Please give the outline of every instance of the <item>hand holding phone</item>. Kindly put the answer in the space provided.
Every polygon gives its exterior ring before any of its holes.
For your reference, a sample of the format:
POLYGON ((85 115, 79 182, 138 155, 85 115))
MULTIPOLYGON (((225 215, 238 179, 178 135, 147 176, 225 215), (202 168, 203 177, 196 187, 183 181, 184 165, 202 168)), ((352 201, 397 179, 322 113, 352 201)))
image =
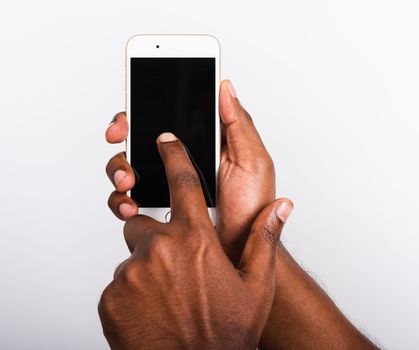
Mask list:
POLYGON ((285 203, 280 200, 272 202, 260 213, 254 222, 238 270, 231 264, 220 243, 218 235, 209 217, 203 191, 197 174, 182 143, 171 134, 163 133, 158 138, 157 145, 167 176, 173 213, 170 223, 164 224, 146 215, 138 215, 128 220, 124 228, 124 234, 131 256, 118 267, 111 282, 102 295, 99 307, 99 312, 105 335, 112 349, 176 349, 181 348, 196 349, 200 348, 221 349, 256 349, 272 306, 274 291, 276 247, 283 225, 277 209, 285 203))
MULTIPOLYGON (((222 134, 221 160, 218 175, 217 218, 216 224, 223 247, 234 264, 238 263, 251 224, 262 208, 275 198, 275 173, 273 163, 263 144, 249 115, 235 96, 235 92, 231 92, 230 81, 225 80, 221 84, 219 93, 220 99, 220 110, 222 134)), ((106 167, 106 172, 115 189, 109 196, 108 205, 114 214, 121 220, 126 220, 140 212, 138 206, 126 192, 130 190, 135 182, 135 175, 125 156, 125 152, 120 152, 111 158, 106 167)), ((116 114, 106 131, 106 140, 110 143, 124 143, 128 135, 129 127, 125 112, 121 112, 116 114)))
MULTIPOLYGON (((232 261, 237 264, 246 240, 250 226, 261 209, 275 198, 275 172, 272 160, 264 146, 262 141, 249 114, 243 107, 231 82, 225 79, 220 84, 220 88, 215 94, 219 103, 216 110, 221 118, 220 132, 221 136, 220 162, 218 167, 216 204, 217 216, 216 224, 223 247, 232 261)), ((126 158, 125 153, 121 152, 110 159, 107 165, 106 170, 108 176, 115 187, 115 191, 109 196, 108 205, 115 215, 123 221, 138 213, 137 203, 125 193, 131 190, 136 181, 134 173, 126 158)), ((126 142, 130 126, 124 111, 116 114, 106 132, 106 140, 110 143, 119 143, 126 142)), ((163 212, 159 217, 164 220, 163 212)), ((153 145, 157 151, 154 138, 153 145)), ((140 208, 140 214, 145 212, 140 208)), ((219 119, 217 114, 216 123, 219 119)))

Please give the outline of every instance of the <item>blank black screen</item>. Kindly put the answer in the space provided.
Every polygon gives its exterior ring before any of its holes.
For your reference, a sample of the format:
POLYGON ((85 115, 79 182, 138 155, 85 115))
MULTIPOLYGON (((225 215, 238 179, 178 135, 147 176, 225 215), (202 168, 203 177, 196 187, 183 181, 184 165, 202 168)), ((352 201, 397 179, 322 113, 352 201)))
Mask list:
POLYGON ((209 195, 215 204, 216 173, 215 175, 215 58, 131 58, 131 126, 131 136, 130 140, 131 164, 137 174, 135 187, 131 190, 131 197, 142 207, 170 207, 168 187, 164 167, 156 146, 156 139, 161 132, 172 132, 185 144, 204 177, 208 189, 206 205, 210 206, 209 195))

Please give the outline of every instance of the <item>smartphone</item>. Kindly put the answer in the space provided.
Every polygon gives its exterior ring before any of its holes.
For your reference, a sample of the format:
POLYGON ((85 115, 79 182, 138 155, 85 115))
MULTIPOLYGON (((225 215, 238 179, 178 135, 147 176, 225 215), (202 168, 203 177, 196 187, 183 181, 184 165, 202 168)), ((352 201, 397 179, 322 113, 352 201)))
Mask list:
POLYGON ((131 37, 126 44, 126 107, 130 130, 126 145, 127 159, 136 173, 136 182, 129 194, 139 207, 141 213, 152 217, 162 222, 168 222, 170 218, 170 197, 164 168, 156 144, 157 137, 163 132, 172 132, 183 142, 199 176, 206 200, 210 217, 215 223, 215 208, 217 188, 217 175, 220 151, 220 125, 218 113, 218 96, 220 80, 220 43, 213 35, 191 35, 139 34, 131 37))

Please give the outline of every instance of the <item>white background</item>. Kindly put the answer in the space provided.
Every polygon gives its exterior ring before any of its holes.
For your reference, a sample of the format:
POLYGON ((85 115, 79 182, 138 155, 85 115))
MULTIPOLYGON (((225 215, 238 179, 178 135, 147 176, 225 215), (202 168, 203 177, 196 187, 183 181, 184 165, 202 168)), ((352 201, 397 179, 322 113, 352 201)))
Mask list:
POLYGON ((109 281, 116 266, 127 254, 121 232, 122 225, 107 209, 106 200, 112 188, 105 175, 104 168, 108 158, 123 147, 106 145, 103 137, 106 126, 114 114, 124 108, 124 44, 133 33, 213 33, 222 42, 222 77, 232 79, 242 102, 252 115, 277 166, 279 194, 295 200, 295 211, 283 234, 286 245, 307 270, 311 271, 351 320, 386 349, 418 349, 419 301, 418 157, 419 143, 419 90, 418 1, 355 0, 351 1, 193 1, 77 1, 69 2, 51 1, 10 1, 0 6, 1 207, 0 226, 0 348, 5 349, 105 349, 107 345, 102 335, 96 309, 101 291, 109 281))

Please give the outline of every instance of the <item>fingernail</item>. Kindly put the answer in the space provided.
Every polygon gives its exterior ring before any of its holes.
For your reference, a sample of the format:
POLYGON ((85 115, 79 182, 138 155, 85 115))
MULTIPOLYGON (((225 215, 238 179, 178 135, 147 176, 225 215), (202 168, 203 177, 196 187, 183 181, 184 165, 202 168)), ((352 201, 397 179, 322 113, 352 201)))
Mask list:
POLYGON ((116 170, 113 176, 114 180, 116 186, 118 186, 128 174, 125 171, 121 170, 116 170))
POLYGON ((138 208, 136 208, 133 206, 127 203, 121 203, 118 208, 118 209, 120 213, 123 217, 127 217, 135 215, 138 213, 138 208))
POLYGON ((288 201, 284 201, 280 203, 276 209, 276 215, 280 221, 281 220, 284 224, 286 222, 293 209, 293 208, 292 204, 288 201))
POLYGON ((229 92, 232 97, 237 98, 237 94, 235 89, 231 81, 228 81, 227 86, 227 88, 229 92))
POLYGON ((157 140, 159 142, 165 143, 166 142, 171 142, 177 140, 176 136, 173 133, 167 132, 160 134, 157 140))

